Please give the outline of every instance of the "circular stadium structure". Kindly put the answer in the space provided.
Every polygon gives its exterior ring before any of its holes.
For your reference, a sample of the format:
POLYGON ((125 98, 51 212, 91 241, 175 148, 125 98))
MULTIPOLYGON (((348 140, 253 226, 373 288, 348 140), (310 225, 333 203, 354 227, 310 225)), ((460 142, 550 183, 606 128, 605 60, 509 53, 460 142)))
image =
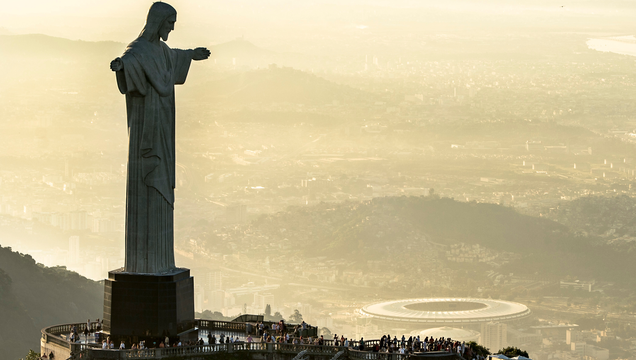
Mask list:
POLYGON ((522 319, 529 316, 531 312, 524 304, 500 300, 465 298, 422 298, 391 301, 372 304, 363 307, 360 311, 361 315, 381 323, 411 327, 415 326, 426 328, 437 326, 453 326, 476 325, 489 322, 508 322, 522 319))

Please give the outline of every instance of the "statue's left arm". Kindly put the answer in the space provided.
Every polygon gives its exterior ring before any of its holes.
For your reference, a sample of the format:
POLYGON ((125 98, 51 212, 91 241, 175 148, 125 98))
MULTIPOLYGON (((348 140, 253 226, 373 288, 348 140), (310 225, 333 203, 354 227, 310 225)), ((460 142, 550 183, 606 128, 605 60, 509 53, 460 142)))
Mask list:
POLYGON ((210 51, 205 48, 198 48, 194 49, 187 50, 173 49, 170 50, 173 52, 173 69, 175 78, 174 79, 174 84, 182 84, 185 82, 191 61, 194 60, 202 60, 207 59, 210 55, 210 51))

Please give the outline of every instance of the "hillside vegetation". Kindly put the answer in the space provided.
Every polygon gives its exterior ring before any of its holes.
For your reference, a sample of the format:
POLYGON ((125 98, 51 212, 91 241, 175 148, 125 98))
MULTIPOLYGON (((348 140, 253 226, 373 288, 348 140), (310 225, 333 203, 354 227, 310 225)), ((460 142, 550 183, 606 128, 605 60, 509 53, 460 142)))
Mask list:
POLYGON ((628 274, 634 266, 634 254, 620 252, 600 241, 597 237, 577 236, 566 226, 551 220, 519 214, 514 209, 492 204, 459 202, 452 199, 431 197, 394 197, 376 198, 371 201, 334 204, 323 203, 312 207, 293 207, 283 212, 261 217, 252 224, 252 231, 275 239, 283 231, 285 238, 293 241, 294 247, 308 255, 322 255, 331 258, 344 258, 363 263, 369 260, 412 261, 411 252, 426 253, 431 243, 439 244, 443 247, 456 243, 477 244, 493 249, 518 254, 520 261, 512 265, 516 273, 542 274, 548 276, 565 276, 592 277, 600 279, 632 281, 628 274))
POLYGON ((45 327, 61 323, 84 322, 88 319, 102 318, 103 308, 103 285, 60 267, 49 268, 35 262, 31 255, 16 253, 10 248, 0 247, 0 320, 0 348, 2 352, 0 360, 13 360, 25 356, 30 348, 39 352, 40 330, 45 327))

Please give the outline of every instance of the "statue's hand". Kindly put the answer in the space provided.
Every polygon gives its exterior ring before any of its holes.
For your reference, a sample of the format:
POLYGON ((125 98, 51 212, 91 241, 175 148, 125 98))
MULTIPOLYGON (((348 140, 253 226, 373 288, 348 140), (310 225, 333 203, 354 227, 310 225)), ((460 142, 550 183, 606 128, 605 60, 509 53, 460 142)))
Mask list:
POLYGON ((208 59, 211 53, 208 49, 203 47, 200 47, 193 50, 193 54, 192 59, 195 60, 203 60, 208 59))
POLYGON ((117 58, 112 61, 111 60, 110 66, 111 70, 116 72, 119 71, 123 70, 124 66, 123 63, 120 58, 117 58))

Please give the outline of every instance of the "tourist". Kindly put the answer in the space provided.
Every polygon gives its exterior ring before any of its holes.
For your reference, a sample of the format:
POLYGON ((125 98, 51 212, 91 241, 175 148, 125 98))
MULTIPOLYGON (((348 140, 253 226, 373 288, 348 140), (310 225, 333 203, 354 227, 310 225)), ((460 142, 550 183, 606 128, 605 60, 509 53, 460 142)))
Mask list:
POLYGON ((103 340, 102 345, 102 349, 106 349, 108 348, 107 341, 105 340, 103 340))
POLYGON ((90 326, 90 319, 87 324, 87 326, 84 330, 83 333, 85 337, 85 343, 88 343, 88 338, 90 331, 89 332, 90 326))
POLYGON ((120 350, 124 350, 125 349, 125 345, 124 341, 121 341, 120 344, 119 348, 120 350))

